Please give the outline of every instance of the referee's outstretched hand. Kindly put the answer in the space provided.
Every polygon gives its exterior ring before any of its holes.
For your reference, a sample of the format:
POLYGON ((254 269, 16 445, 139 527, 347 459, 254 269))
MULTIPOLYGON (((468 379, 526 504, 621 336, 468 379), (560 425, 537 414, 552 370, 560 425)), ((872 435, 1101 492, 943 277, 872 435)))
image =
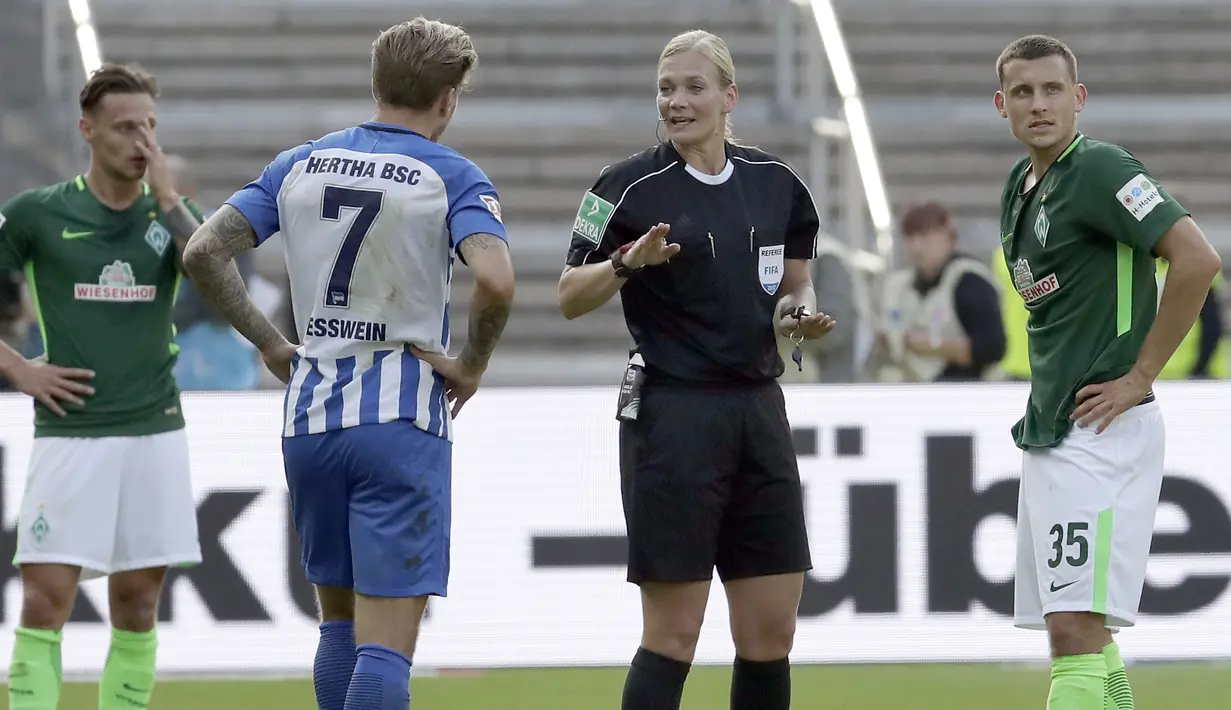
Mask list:
POLYGON ((777 330, 781 336, 788 337, 793 336, 797 339, 810 340, 817 339, 832 331, 836 324, 833 318, 824 313, 819 313, 805 315, 798 319, 792 315, 786 315, 779 318, 777 330))
POLYGON ((58 416, 62 417, 67 416, 59 401, 69 402, 78 406, 83 405, 82 397, 94 394, 94 388, 80 381, 94 378, 94 371, 83 369, 61 367, 47 363, 44 358, 37 358, 26 362, 25 366, 12 373, 13 385, 19 390, 37 400, 58 416))
POLYGON ((681 246, 677 243, 667 243, 666 236, 670 229, 670 225, 659 223, 638 239, 628 248, 623 257, 624 264, 631 269, 637 269, 646 266, 653 266, 663 264, 680 251, 681 246))

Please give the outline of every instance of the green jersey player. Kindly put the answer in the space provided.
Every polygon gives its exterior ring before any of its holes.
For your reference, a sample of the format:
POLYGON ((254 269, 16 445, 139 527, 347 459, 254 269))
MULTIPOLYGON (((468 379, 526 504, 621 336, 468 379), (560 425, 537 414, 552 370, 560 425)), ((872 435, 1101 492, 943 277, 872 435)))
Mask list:
POLYGON ((1075 120, 1086 100, 1086 88, 1077 82, 1076 60, 1067 45, 1047 36, 1028 36, 1009 44, 996 63, 1000 84, 994 103, 1028 153, 1011 171, 1002 198, 1001 238, 1005 262, 1027 309, 1031 389, 1025 415, 1013 428, 1014 441, 1024 451, 1019 498, 1015 625, 1048 631, 1053 655, 1048 710, 1132 709, 1132 695, 1118 650, 1108 630, 1133 626, 1141 595, 1163 474, 1164 422, 1151 385, 1195 321, 1221 262, 1193 220, 1138 160, 1125 149, 1078 133, 1075 120), (1155 257, 1166 259, 1171 272, 1159 302, 1155 277, 1155 257))
POLYGON ((88 173, 62 183, 22 193, 0 208, 0 270, 24 270, 46 346, 44 357, 30 363, 0 343, 0 369, 19 389, 35 398, 35 435, 17 529, 17 554, 24 594, 9 673, 9 707, 15 710, 56 710, 60 689, 60 639, 81 579, 108 575, 112 640, 100 686, 100 710, 147 707, 154 682, 156 610, 167 566, 197 563, 201 558, 183 417, 174 376, 172 308, 180 276, 180 251, 199 223, 200 211, 177 195, 155 133, 155 79, 134 68, 108 65, 94 72, 80 93, 80 130, 92 153, 88 173))

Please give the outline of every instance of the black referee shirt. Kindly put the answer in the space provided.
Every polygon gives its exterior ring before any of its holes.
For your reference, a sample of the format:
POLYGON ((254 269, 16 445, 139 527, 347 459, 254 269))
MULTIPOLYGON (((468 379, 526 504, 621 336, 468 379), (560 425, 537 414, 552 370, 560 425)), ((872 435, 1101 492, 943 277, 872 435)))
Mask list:
POLYGON ((666 240, 682 248, 668 263, 641 270, 622 287, 621 298, 627 325, 651 381, 708 384, 764 382, 780 376, 784 368, 776 340, 775 311, 786 259, 814 259, 819 225, 818 212, 806 185, 784 161, 759 149, 727 144, 727 166, 720 175, 706 175, 688 166, 670 143, 649 149, 604 169, 579 206, 566 263, 576 266, 604 261, 618 248, 637 239, 660 221, 671 226, 666 240))

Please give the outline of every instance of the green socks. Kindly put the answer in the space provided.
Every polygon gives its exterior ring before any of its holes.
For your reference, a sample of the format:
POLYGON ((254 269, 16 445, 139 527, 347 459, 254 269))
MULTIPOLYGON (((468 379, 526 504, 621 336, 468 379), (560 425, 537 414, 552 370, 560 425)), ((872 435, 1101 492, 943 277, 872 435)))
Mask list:
POLYGON ((59 699, 61 683, 61 632, 20 627, 16 629, 16 639, 13 649, 9 675, 8 697, 10 710, 56 710, 59 699))
POLYGON ((1134 710, 1134 699, 1118 646, 1114 641, 1103 648, 1102 653, 1059 657, 1052 661, 1051 687, 1047 706, 1048 710, 1134 710))
POLYGON ((1124 663, 1121 657, 1117 644, 1113 641, 1103 649, 1102 653, 1107 671, 1107 678, 1105 684, 1105 710, 1134 710, 1134 703, 1132 691, 1128 680, 1124 663))
POLYGON ((1107 679, 1107 664, 1102 654, 1083 654, 1056 658, 1052 661, 1051 686, 1046 710, 1104 710, 1104 698, 1107 679))
POLYGON ((138 710, 148 707, 154 686, 157 639, 155 631, 140 633, 113 629, 110 649, 99 687, 99 710, 138 710))
MULTIPOLYGON (((9 710, 57 710, 62 679, 61 660, 61 632, 18 627, 9 672, 9 710)), ((99 710, 137 710, 148 707, 154 683, 157 640, 155 632, 137 633, 113 629, 110 650, 100 685, 99 710)))

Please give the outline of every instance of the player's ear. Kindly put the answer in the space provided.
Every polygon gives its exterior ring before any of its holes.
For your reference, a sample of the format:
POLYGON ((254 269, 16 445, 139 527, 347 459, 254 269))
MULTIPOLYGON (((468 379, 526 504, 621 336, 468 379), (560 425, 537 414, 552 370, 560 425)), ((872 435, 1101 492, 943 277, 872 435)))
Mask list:
POLYGON ((456 109, 460 97, 460 93, 457 87, 448 87, 444 92, 442 96, 442 100, 440 108, 442 116, 447 117, 451 117, 456 109))
POLYGON ((79 120, 79 130, 84 140, 88 143, 92 140, 93 130, 94 128, 93 123, 84 113, 79 120))
POLYGON ((1084 104, 1087 98, 1087 89, 1084 84, 1076 84, 1076 110, 1079 114, 1084 107, 1084 104))
POLYGON ((1007 118, 1007 112, 1005 106, 1005 97, 1002 91, 997 90, 994 95, 994 104, 998 112, 1002 118, 1007 118))
POLYGON ((727 113, 731 113, 738 102, 739 93, 737 85, 732 83, 727 89, 725 93, 724 112, 727 113))

